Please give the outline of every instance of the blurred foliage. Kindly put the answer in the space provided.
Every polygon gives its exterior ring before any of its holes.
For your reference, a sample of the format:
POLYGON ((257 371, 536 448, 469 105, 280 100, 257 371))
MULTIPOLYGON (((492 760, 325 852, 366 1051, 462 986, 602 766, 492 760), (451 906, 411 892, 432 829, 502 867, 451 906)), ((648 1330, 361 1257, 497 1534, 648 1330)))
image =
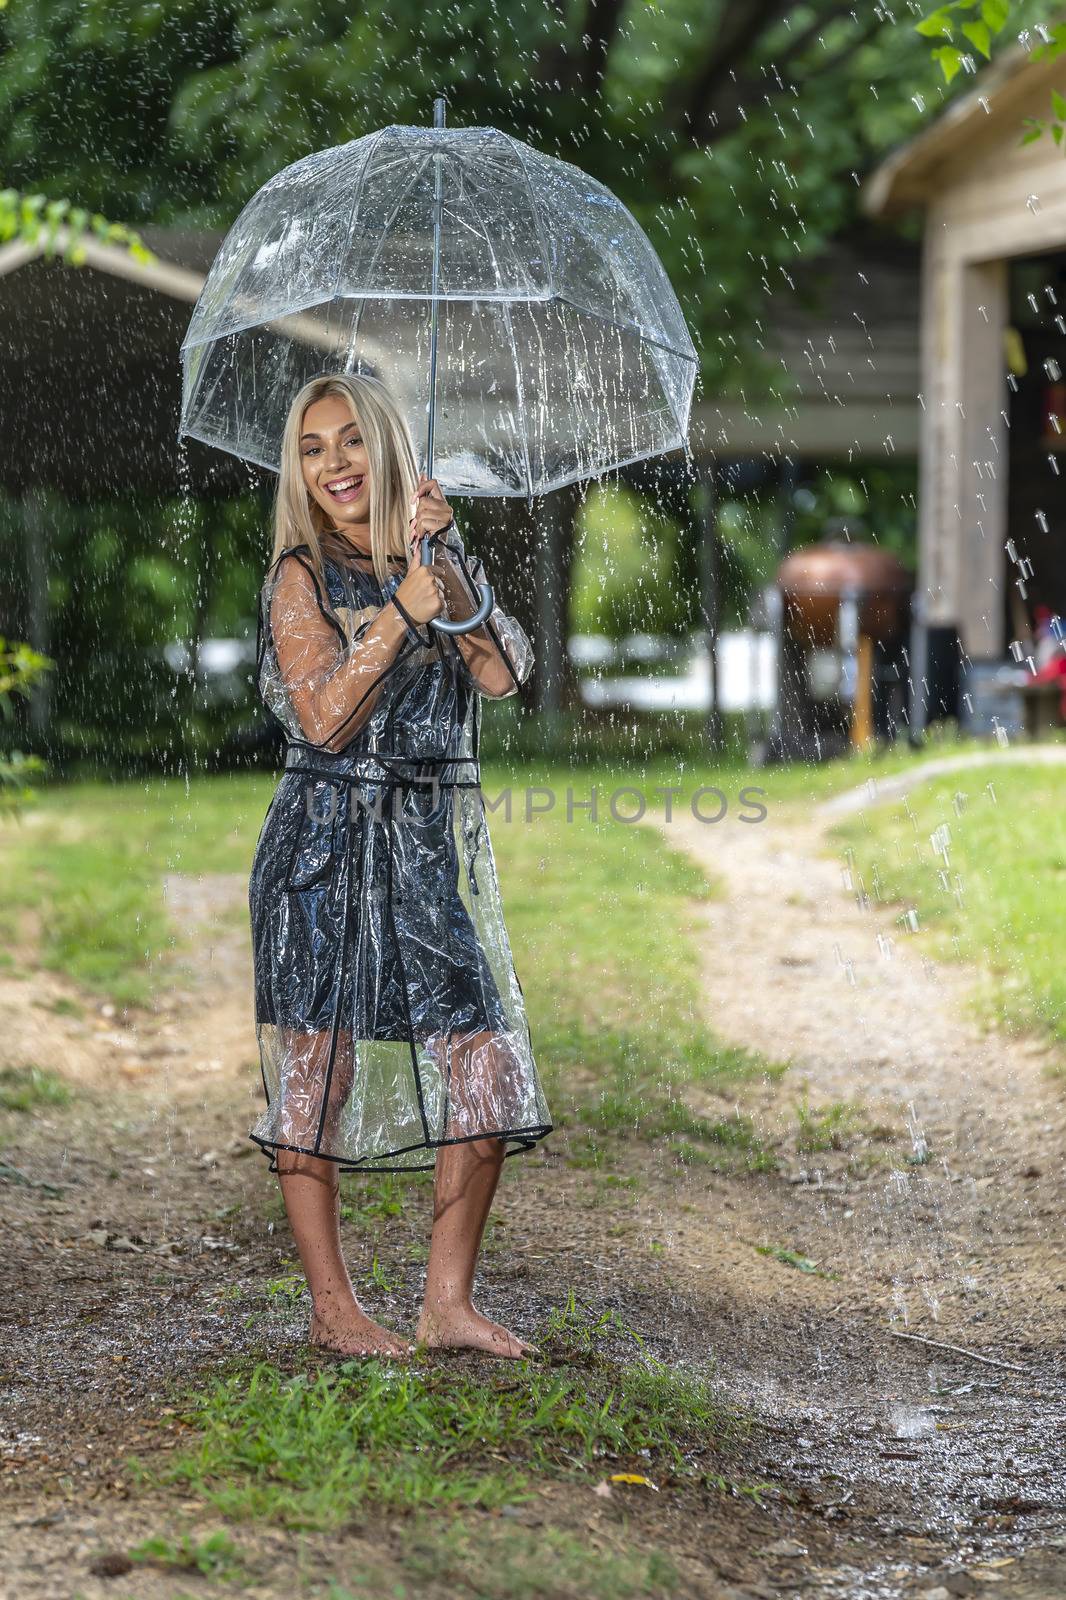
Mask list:
POLYGON ((112 223, 98 213, 91 213, 65 199, 50 199, 42 193, 23 194, 13 189, 0 190, 0 244, 16 240, 31 245, 40 245, 46 259, 59 254, 66 263, 74 266, 83 265, 87 259, 85 240, 90 235, 108 244, 125 246, 133 258, 143 263, 153 262, 156 258, 145 246, 136 232, 120 224, 112 223))
MULTIPOLYGON (((263 507, 251 496, 218 503, 153 499, 74 506, 51 494, 36 526, 47 526, 49 570, 46 630, 55 665, 50 682, 50 733, 45 755, 69 772, 173 770, 182 762, 208 767, 258 749, 272 737, 254 690, 252 661, 241 662, 232 672, 210 679, 166 660, 165 646, 184 645, 189 662, 194 658, 193 640, 216 637, 243 640, 254 655, 256 602, 262 577, 263 507)), ((9 574, 24 572, 22 511, 17 501, 0 496, 0 560, 9 574)), ((12 607, 24 609, 17 594, 12 607)))
POLYGON ((28 698, 34 687, 54 664, 51 660, 23 643, 9 641, 0 636, 0 816, 10 815, 33 798, 32 780, 42 777, 46 766, 39 757, 8 746, 8 734, 14 721, 16 697, 28 698))

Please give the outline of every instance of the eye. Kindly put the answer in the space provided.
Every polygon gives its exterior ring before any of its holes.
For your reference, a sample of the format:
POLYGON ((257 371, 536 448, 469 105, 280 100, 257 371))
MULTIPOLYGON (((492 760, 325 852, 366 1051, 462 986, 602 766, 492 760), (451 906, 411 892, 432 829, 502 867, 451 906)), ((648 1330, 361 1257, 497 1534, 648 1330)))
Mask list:
POLYGON ((361 438, 358 434, 352 436, 346 441, 349 446, 354 445, 361 444, 361 438))

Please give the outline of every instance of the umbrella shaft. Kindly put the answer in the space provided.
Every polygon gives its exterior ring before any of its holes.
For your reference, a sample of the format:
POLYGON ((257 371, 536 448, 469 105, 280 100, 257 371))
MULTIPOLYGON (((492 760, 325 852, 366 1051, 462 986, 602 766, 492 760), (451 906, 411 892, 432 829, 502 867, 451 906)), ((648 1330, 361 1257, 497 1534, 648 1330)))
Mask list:
MULTIPOLYGON (((433 474, 434 429, 438 338, 438 295, 442 214, 442 168, 440 155, 435 155, 434 224, 431 293, 430 364, 428 415, 427 419, 426 476, 431 478, 433 474)), ((439 96, 434 103, 434 127, 444 127, 445 99, 439 96)))

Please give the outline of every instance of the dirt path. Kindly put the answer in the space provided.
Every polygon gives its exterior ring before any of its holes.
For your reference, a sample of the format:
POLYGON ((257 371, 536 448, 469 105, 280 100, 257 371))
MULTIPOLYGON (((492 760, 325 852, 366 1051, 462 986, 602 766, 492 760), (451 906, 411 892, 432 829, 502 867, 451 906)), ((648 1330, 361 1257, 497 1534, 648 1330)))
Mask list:
MULTIPOLYGON (((737 1474, 773 1483, 761 1507, 734 1497, 621 1499, 549 1487, 521 1526, 564 1528, 601 1551, 635 1538, 674 1551, 687 1593, 700 1596, 980 1594, 1027 1600, 1066 1594, 1066 1478, 1063 1471, 1063 1095, 1042 1072, 1051 1052, 1029 1039, 981 1036, 965 1018, 966 973, 925 963, 898 934, 891 909, 857 904, 824 842, 821 819, 774 819, 730 832, 674 822, 665 833, 727 882, 725 900, 692 903, 705 954, 706 1019, 720 1037, 793 1062, 789 1074, 743 1098, 780 1160, 779 1175, 734 1176, 626 1146, 613 1176, 571 1165, 561 1133, 508 1173, 482 1275, 485 1306, 530 1334, 571 1285, 595 1309, 616 1308, 664 1360, 714 1361, 726 1395, 753 1407, 757 1422, 737 1474), (803 1084, 812 1109, 853 1104, 836 1150, 797 1149, 803 1084), (956 1344, 1002 1365, 989 1365, 892 1336, 903 1331, 956 1344), (792 1251, 804 1270, 756 1247, 792 1251)), ((245 1350, 306 1370, 306 1309, 265 1291, 297 1265, 272 1175, 245 1134, 261 1098, 250 1013, 244 878, 168 879, 168 903, 201 929, 194 953, 161 981, 155 1010, 119 1017, 85 1009, 84 996, 47 973, 0 977, 0 1065, 52 1067, 76 1084, 74 1100, 33 1115, 0 1114, 4 1251, 0 1255, 0 1540, 6 1553, 0 1592, 24 1599, 186 1596, 200 1581, 148 1568, 116 1580, 93 1573, 94 1558, 187 1523, 194 1503, 131 1492, 121 1464, 132 1452, 159 1461, 182 1437, 160 1396, 168 1380, 206 1381, 224 1358, 245 1350)), ((299 1542, 268 1529, 233 1531, 264 1596, 326 1592, 329 1574, 362 1596, 404 1581, 404 1519, 377 1520, 299 1542)), ((404 1216, 347 1226, 350 1264, 373 1312, 396 1325, 410 1324, 418 1303, 429 1188, 415 1182, 404 1216), (391 1289, 367 1282, 371 1245, 390 1265, 391 1289)), ((734 1103, 693 1095, 693 1106, 720 1117, 734 1103)), ((436 1600, 456 1591, 427 1577, 418 1592, 436 1600)))

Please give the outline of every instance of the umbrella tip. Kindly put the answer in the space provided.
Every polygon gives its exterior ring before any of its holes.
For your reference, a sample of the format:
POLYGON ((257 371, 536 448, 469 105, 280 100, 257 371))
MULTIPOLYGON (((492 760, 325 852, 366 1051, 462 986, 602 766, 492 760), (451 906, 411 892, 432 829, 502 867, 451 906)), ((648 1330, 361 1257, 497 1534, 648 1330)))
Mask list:
POLYGON ((435 97, 433 105, 433 118, 435 127, 442 128, 445 126, 446 111, 446 98, 442 93, 435 97))

